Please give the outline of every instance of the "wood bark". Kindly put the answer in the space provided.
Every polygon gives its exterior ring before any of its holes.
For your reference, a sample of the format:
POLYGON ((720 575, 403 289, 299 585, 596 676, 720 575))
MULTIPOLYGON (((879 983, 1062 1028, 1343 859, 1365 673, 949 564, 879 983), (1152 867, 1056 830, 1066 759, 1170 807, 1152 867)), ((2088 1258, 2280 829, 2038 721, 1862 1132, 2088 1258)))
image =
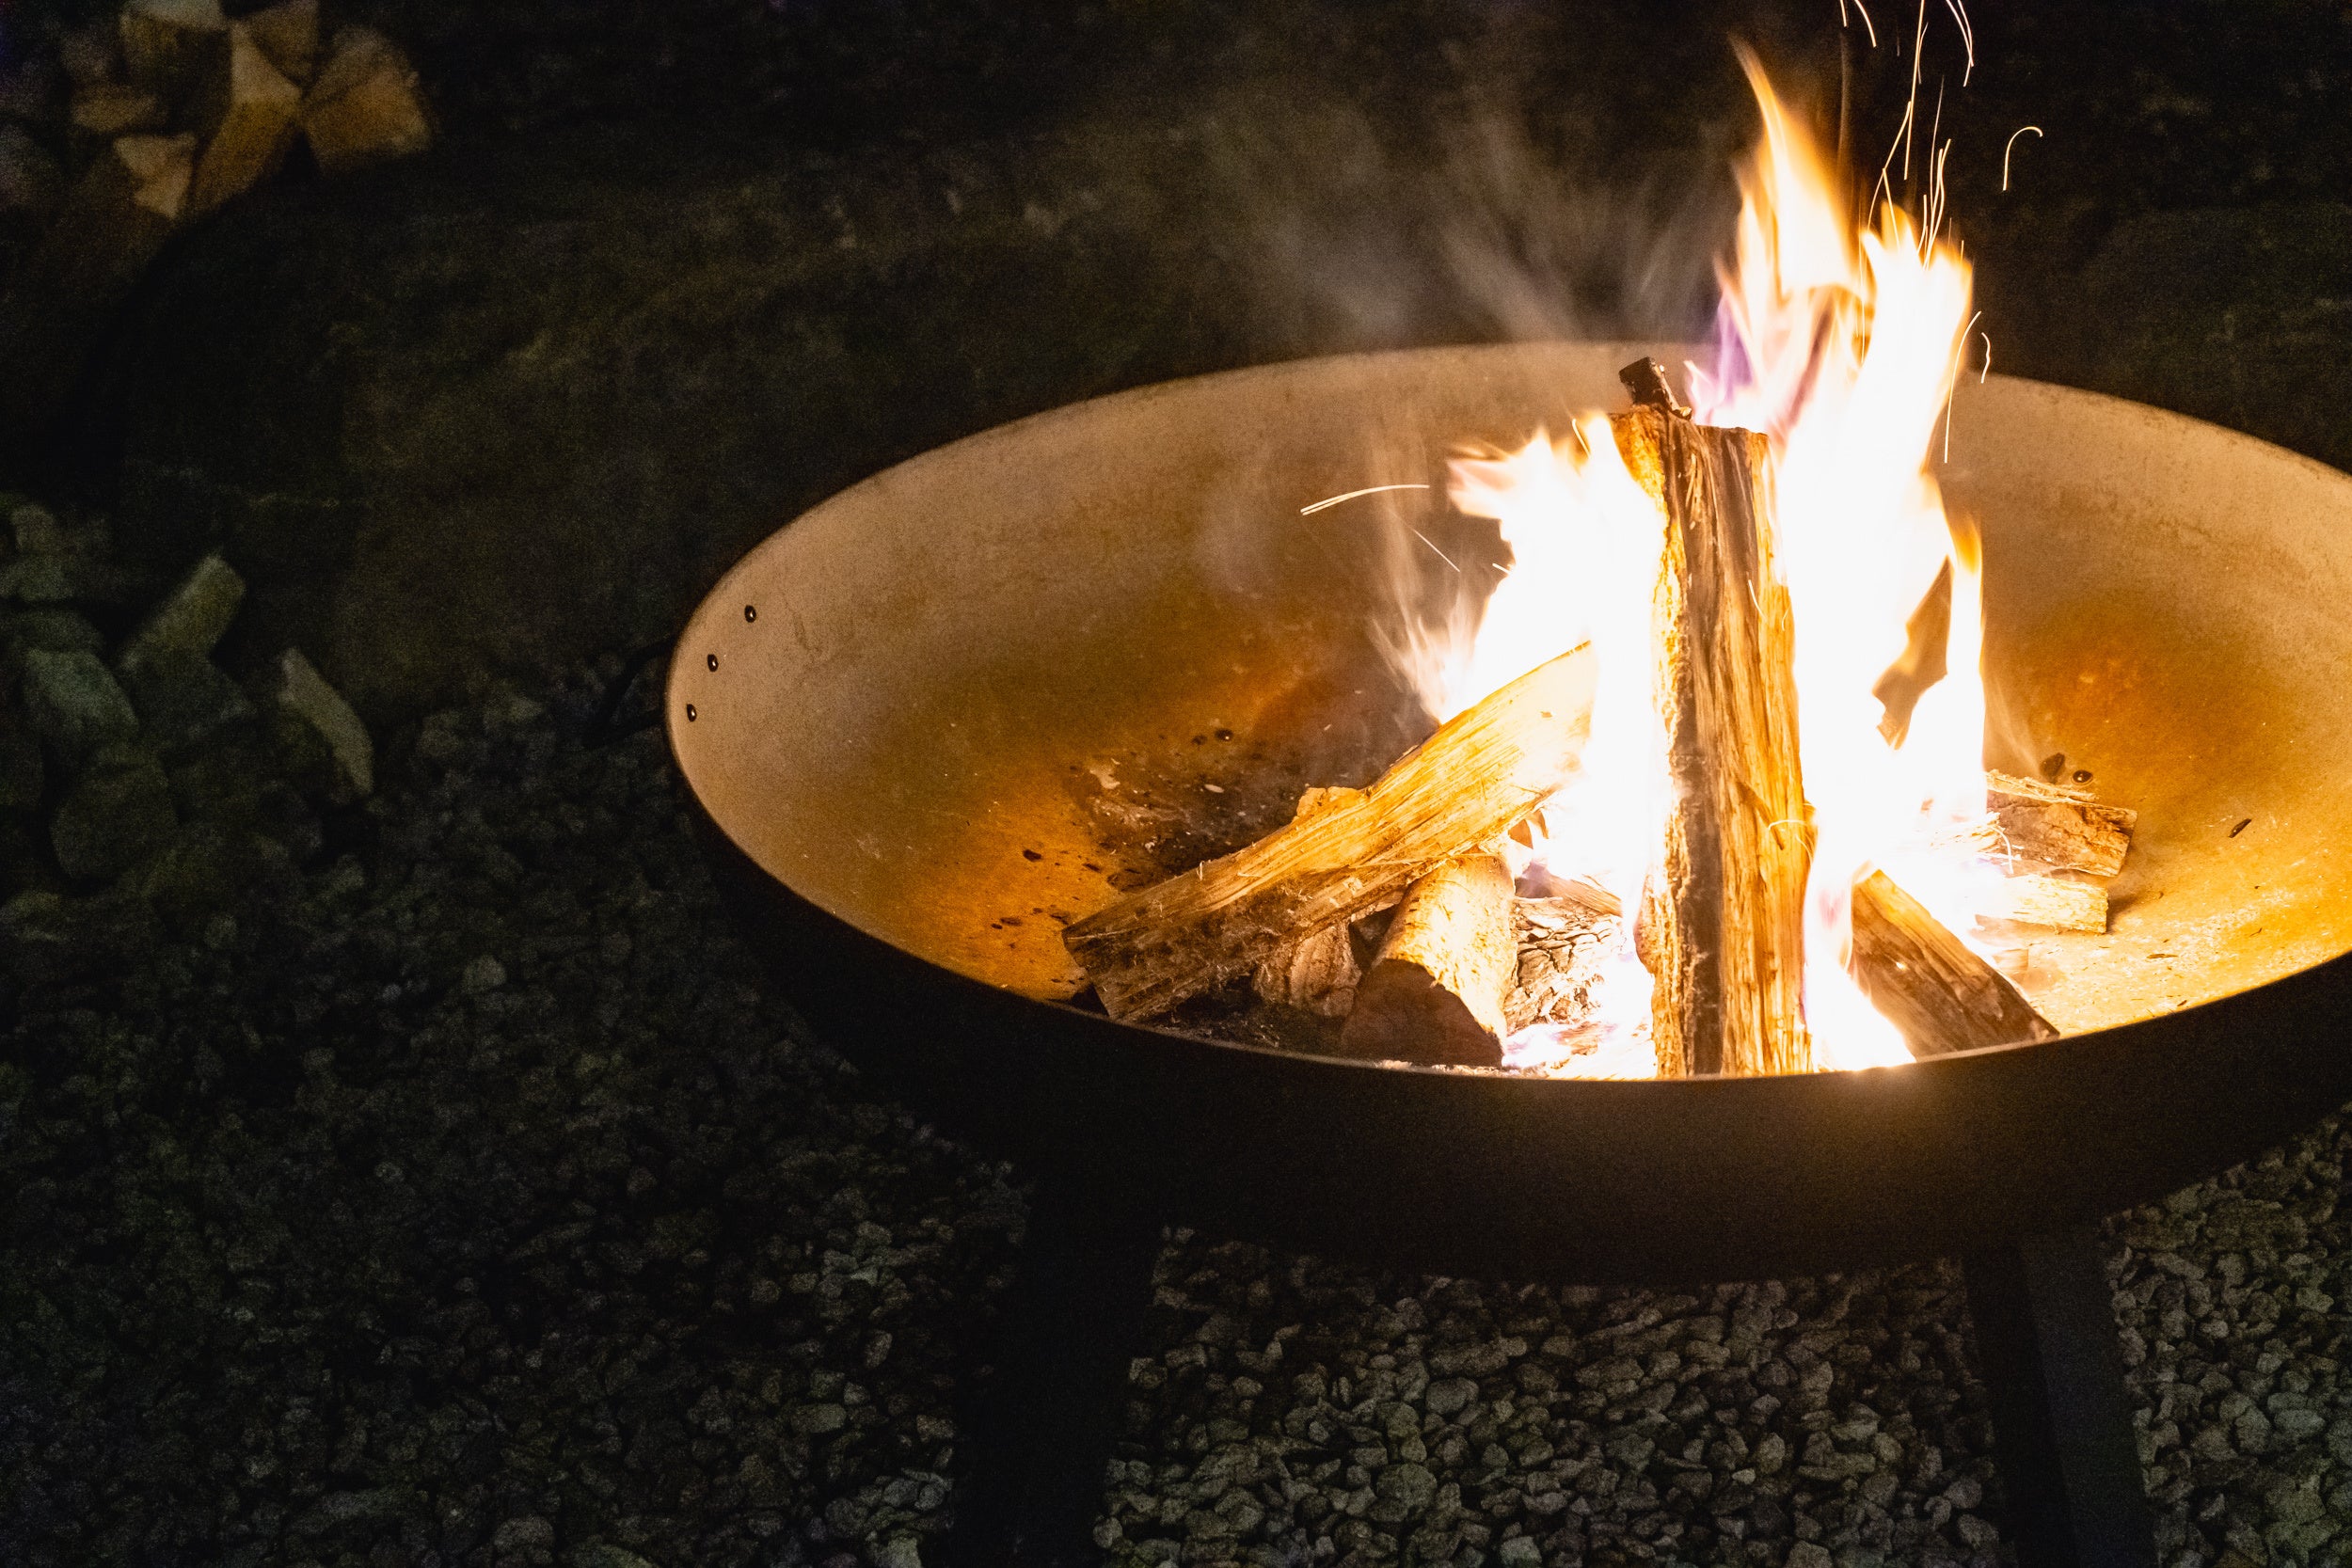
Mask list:
POLYGON ((1965 945, 1883 871, 1874 871, 1853 888, 1851 973, 1871 1002, 1901 1033, 1915 1056, 1924 1057, 1996 1045, 2057 1038, 2058 1033, 2009 980, 1965 945))
POLYGON ((1117 901, 1066 928, 1063 940, 1113 1018, 1146 1019, 1230 978, 1249 973, 1289 941, 1389 906, 1427 871, 1505 832, 1573 777, 1588 732, 1596 660, 1582 645, 1518 678, 1450 721, 1354 800, 1295 819, 1257 843, 1117 901))
POLYGON ((230 51, 199 100, 198 124, 206 140, 197 163, 188 198, 191 214, 204 213, 253 186, 278 170, 294 138, 302 90, 272 63, 244 22, 230 24, 230 51))
POLYGON ((2108 877, 2121 871, 2129 848, 2137 815, 2130 809, 2100 803, 2084 791, 1988 770, 1986 777, 1987 800, 2010 853, 2052 866, 2108 877))
POLYGON ((321 169, 331 176, 422 150, 432 143, 431 128, 412 67, 395 44, 382 35, 359 26, 340 29, 302 103, 300 122, 321 169))
POLYGON ((1615 417, 1616 441, 1631 473, 1664 509, 1664 562, 1658 587, 1658 698, 1668 738, 1669 770, 1677 797, 1661 863, 1642 910, 1641 949, 1656 978, 1652 1031, 1661 1076, 1810 1071, 1813 1056, 1801 1012, 1804 894, 1813 841, 1798 755, 1792 610, 1777 566, 1771 469, 1765 437, 1746 431, 1700 426, 1652 406, 1615 417))
POLYGON ((1343 1054, 1368 1059, 1398 1059, 1435 1065, 1500 1066, 1505 1023, 1502 1005, 1518 970, 1512 926, 1513 880, 1501 856, 1484 851, 1451 859, 1416 880, 1398 908, 1375 959, 1359 983, 1340 1040, 1343 1054))

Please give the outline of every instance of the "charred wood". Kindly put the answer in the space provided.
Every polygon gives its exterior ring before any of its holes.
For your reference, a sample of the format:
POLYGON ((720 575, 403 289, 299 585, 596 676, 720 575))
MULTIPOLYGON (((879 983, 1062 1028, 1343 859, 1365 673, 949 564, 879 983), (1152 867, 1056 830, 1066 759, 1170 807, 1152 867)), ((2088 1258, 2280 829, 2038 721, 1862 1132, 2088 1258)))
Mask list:
MULTIPOLYGON (((1296 1008, 1331 1018, 1344 1018, 1353 1004, 1361 971, 1357 961, 1347 922, 1342 921, 1285 943, 1257 967, 1252 987, 1259 999, 1274 1005, 1296 1008)), ((1293 820, 1327 807, 1362 798, 1359 790, 1316 786, 1303 791, 1293 820)))
POLYGON ((1516 978, 1504 1005, 1505 1028, 1512 1033, 1534 1023, 1571 1021, 1587 1012, 1604 958, 1620 938, 1622 914, 1617 898, 1591 883, 1570 882, 1554 897, 1515 899, 1511 917, 1517 955, 1516 978))

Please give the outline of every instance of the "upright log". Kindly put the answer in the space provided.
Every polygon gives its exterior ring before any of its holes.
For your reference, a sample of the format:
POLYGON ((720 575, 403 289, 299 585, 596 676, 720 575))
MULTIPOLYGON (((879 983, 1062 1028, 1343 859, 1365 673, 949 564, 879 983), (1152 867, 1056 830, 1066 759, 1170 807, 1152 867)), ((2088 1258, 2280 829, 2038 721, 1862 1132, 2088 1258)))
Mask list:
POLYGON ((1804 894, 1813 841, 1799 762, 1791 606, 1775 560, 1772 475, 1765 437, 1740 430, 1699 426, 1665 408, 1645 405, 1614 419, 1616 441, 1631 473, 1665 510, 1664 562, 1658 586, 1657 691, 1677 797, 1661 863, 1640 911, 1639 946, 1656 979, 1652 1029, 1661 1076, 1810 1071, 1814 1059, 1801 1012, 1804 894))

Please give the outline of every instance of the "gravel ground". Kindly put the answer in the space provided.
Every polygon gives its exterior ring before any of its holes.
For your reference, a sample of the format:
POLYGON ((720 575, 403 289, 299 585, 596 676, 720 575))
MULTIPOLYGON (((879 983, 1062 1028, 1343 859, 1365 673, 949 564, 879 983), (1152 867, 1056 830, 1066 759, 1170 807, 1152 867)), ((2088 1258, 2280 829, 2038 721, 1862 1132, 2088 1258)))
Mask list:
MULTIPOLYGON (((503 689, 382 741, 384 784, 300 879, 104 982, 15 993, 0 1077, 0 1558, 15 1563, 814 1564, 916 1568, 948 1518, 959 1401, 974 1383, 1023 1222, 1008 1175, 930 1136, 760 996, 713 899, 656 736, 582 745, 597 682, 586 674, 529 698, 503 689)), ((1547 1290, 1379 1275, 1182 1234, 1168 1251, 1099 1535, 1114 1562, 1932 1563, 2000 1561, 2000 1508, 1956 1274, 1947 1268, 1724 1288, 1699 1294, 1547 1290)), ((2332 1124, 2265 1162, 2116 1225, 2115 1284, 2169 1564, 2335 1563, 2338 1520, 2352 1520, 2352 1388, 2340 1378, 2341 1132, 2332 1124)))

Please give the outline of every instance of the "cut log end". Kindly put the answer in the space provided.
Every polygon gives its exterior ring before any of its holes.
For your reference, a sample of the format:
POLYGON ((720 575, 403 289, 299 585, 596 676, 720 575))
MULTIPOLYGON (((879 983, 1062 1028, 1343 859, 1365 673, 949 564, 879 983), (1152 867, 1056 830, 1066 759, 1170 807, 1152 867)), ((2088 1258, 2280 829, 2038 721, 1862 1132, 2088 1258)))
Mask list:
POLYGON ((1461 997, 1418 964, 1398 960, 1377 960, 1366 974, 1356 991, 1355 1006, 1342 1033, 1341 1053, 1362 1060, 1406 1061, 1427 1065, 1496 1068, 1502 1060, 1500 1033, 1479 1020, 1461 997))
POLYGON ((1500 856, 1483 853, 1457 857, 1417 880, 1395 913, 1377 957, 1359 986, 1342 1035, 1342 1051, 1349 1056, 1449 1065, 1499 1066, 1505 1029, 1504 1004, 1517 974, 1517 949, 1512 937, 1512 877, 1500 856))
POLYGON ((1361 975, 1346 924, 1330 927, 1288 945, 1259 965, 1253 976, 1253 991, 1263 1001, 1331 1018, 1344 1018, 1353 1005, 1361 975))

